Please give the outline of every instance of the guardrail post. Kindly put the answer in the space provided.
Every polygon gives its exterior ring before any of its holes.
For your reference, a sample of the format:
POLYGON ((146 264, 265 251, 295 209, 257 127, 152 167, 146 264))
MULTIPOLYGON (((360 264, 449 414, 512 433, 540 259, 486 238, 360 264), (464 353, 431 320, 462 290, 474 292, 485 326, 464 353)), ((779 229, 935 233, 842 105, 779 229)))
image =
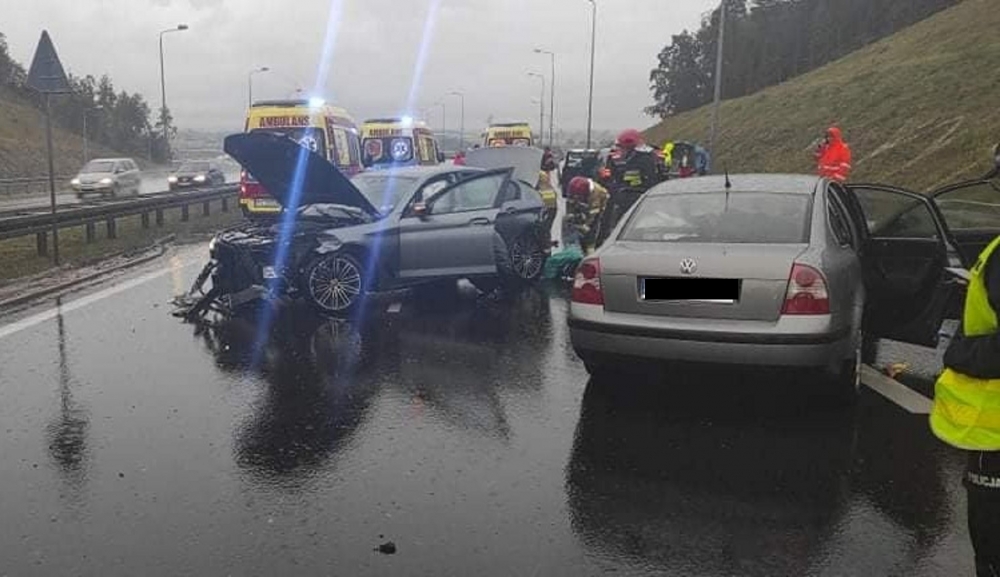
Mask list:
POLYGON ((162 227, 164 223, 164 214, 162 209, 157 209, 156 212, 156 216, 155 218, 157 227, 162 227))
POLYGON ((113 239, 117 238, 116 220, 114 218, 110 218, 106 220, 107 238, 109 239, 113 239))
POLYGON ((221 211, 224 213, 228 212, 229 208, 228 203, 228 198, 224 196, 221 200, 221 211))
POLYGON ((182 206, 181 213, 181 221, 184 222, 188 222, 189 220, 189 206, 186 204, 182 206))
POLYGON ((210 216, 210 201, 206 200, 203 204, 203 216, 207 217, 210 216))
POLYGON ((88 222, 85 226, 85 239, 86 243, 90 243, 94 242, 96 234, 96 228, 94 222, 88 222))
POLYGON ((48 252, 47 233, 41 232, 36 234, 36 242, 37 252, 38 256, 47 256, 48 252))
POLYGON ((150 227, 150 223, 149 214, 148 212, 143 212, 141 215, 141 225, 143 229, 147 229, 150 227))

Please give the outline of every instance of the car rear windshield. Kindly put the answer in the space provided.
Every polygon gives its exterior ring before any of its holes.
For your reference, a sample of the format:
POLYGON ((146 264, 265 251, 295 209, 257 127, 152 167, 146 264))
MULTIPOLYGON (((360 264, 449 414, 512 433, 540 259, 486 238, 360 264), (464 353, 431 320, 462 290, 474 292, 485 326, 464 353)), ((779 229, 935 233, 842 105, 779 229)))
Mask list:
POLYGON ((807 242, 810 221, 811 195, 779 193, 732 191, 727 196, 726 192, 666 194, 645 198, 630 219, 620 237, 621 240, 650 242, 732 243, 741 244, 799 244, 807 242))
POLYGON ((369 202, 383 213, 390 211, 400 202, 411 197, 416 191, 421 181, 418 177, 404 176, 382 172, 365 172, 354 176, 351 180, 355 187, 366 197, 369 202))
POLYGON ((113 172, 114 162, 112 161, 91 161, 85 165, 81 172, 86 173, 109 173, 113 172))
POLYGON ((186 163, 183 163, 178 170, 180 172, 207 172, 210 167, 209 163, 205 162, 190 162, 186 163))

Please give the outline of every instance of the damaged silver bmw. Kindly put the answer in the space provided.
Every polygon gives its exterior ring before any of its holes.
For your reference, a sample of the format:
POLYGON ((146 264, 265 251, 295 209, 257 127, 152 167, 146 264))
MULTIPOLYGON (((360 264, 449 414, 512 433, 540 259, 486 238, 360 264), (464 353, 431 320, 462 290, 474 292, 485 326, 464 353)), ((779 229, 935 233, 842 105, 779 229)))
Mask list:
POLYGON ((258 132, 228 136, 223 149, 251 173, 284 208, 275 222, 247 222, 221 232, 210 242, 210 258, 188 294, 178 300, 178 315, 193 320, 210 312, 231 313, 249 303, 282 298, 305 299, 321 313, 348 318, 363 305, 368 294, 466 278, 483 292, 524 286, 539 279, 551 245, 543 201, 535 189, 515 176, 515 167, 486 170, 464 167, 404 168, 378 172, 376 177, 362 173, 353 182, 328 161, 279 133, 258 132))

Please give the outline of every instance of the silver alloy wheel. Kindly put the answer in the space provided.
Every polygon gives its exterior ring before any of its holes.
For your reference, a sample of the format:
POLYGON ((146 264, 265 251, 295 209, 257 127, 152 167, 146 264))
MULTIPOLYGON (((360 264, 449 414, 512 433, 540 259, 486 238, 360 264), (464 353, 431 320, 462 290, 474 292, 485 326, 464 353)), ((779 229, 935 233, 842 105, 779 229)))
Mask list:
POLYGON ((362 287, 361 274, 357 267, 352 261, 340 256, 334 256, 320 261, 310 272, 308 283, 310 293, 315 303, 324 309, 335 312, 340 312, 349 309, 361 293, 362 287))
POLYGON ((523 236, 513 243, 510 252, 510 258, 512 267, 519 278, 527 280, 534 279, 540 272, 543 265, 544 257, 543 251, 534 242, 532 248, 524 247, 531 242, 526 240, 523 236))

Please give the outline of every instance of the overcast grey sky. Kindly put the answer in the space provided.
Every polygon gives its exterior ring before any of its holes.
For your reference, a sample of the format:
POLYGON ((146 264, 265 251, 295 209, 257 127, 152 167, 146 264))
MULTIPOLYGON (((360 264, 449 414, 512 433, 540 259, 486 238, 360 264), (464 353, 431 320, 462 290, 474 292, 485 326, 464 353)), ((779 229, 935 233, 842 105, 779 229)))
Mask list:
MULTIPOLYGON (((65 67, 76 75, 109 73, 118 87, 143 94, 154 108, 160 104, 157 32, 184 22, 191 30, 165 35, 168 103, 180 128, 239 129, 245 112, 248 70, 263 65, 273 70, 254 77, 254 98, 292 96, 299 85, 349 109, 356 118, 401 113, 409 107, 416 115, 452 90, 466 93, 466 130, 479 131, 490 114, 498 120, 527 119, 537 124, 539 81, 526 74, 528 70, 549 74, 549 57, 532 53, 536 46, 557 52, 556 127, 572 130, 585 127, 591 8, 587 0, 123 0, 0 0, 0 30, 7 35, 13 56, 28 66, 41 30, 48 29, 65 67)), ((653 122, 641 112, 649 102, 648 75, 658 52, 674 32, 694 28, 718 0, 599 0, 594 128, 645 127, 653 122)), ((448 127, 458 128, 459 98, 447 97, 448 127)), ((441 107, 431 110, 429 121, 440 127, 441 107)))

